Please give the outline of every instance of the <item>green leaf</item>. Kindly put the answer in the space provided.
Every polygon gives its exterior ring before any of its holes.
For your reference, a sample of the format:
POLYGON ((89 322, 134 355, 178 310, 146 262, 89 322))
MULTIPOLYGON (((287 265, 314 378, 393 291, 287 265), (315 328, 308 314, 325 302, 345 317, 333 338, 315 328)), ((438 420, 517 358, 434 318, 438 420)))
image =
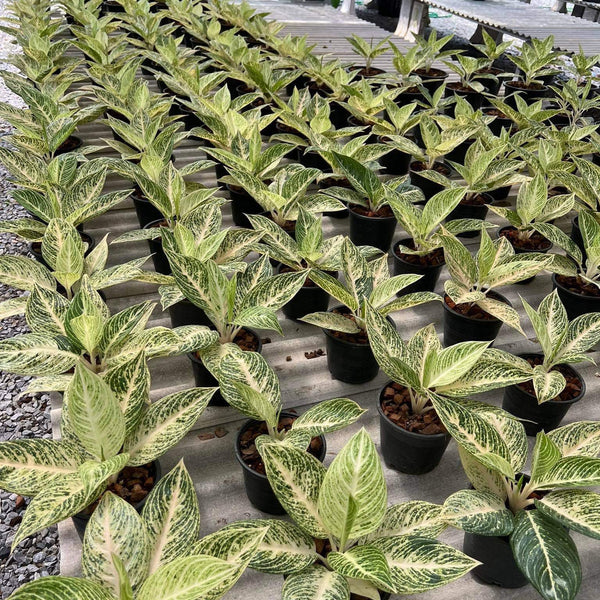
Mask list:
POLYGON ((348 333, 357 333, 361 331, 360 327, 356 323, 356 322, 340 314, 331 312, 317 312, 306 315, 298 320, 329 330, 338 331, 348 333))
POLYGON ((29 582, 17 590, 10 596, 10 600, 32 600, 33 598, 48 599, 54 598, 58 599, 81 600, 114 600, 114 596, 101 586, 94 582, 83 579, 57 576, 48 576, 29 582))
POLYGON ((452 547, 432 539, 403 535, 380 538, 372 542, 375 547, 382 551, 389 565, 394 586, 397 594, 415 594, 439 587, 460 578, 476 566, 477 562, 452 547))
POLYGON ((596 493, 585 490, 562 490, 549 493, 539 500, 535 500, 536 508, 551 520, 557 521, 569 529, 595 539, 600 539, 600 496, 596 493))
POLYGON ((387 491, 379 456, 374 444, 365 430, 361 430, 351 438, 338 454, 328 469, 322 484, 318 500, 319 513, 328 530, 340 539, 344 533, 348 515, 352 502, 356 507, 356 514, 353 524, 347 532, 349 540, 371 533, 379 527, 384 517, 387 501, 387 491))
POLYGON ((86 527, 83 544, 82 567, 84 577, 105 586, 115 597, 119 597, 121 578, 113 559, 114 554, 122 561, 132 586, 137 586, 145 579, 150 553, 150 544, 140 518, 133 506, 111 492, 105 492, 86 527))
POLYGON ((550 520, 539 511, 521 511, 516 518, 515 528, 510 540, 516 563, 534 587, 545 600, 575 600, 581 584, 581 565, 575 544, 562 526, 550 520))
POLYGON ((504 499, 507 497, 507 492, 504 484, 505 480, 501 474, 478 461, 474 456, 459 446, 459 454, 463 468, 469 480, 475 489, 481 491, 490 493, 504 499))
POLYGON ((0 302, 0 319, 4 319, 15 315, 19 315, 25 313, 29 296, 28 298, 24 296, 22 297, 13 298, 0 302))
POLYGON ((199 506, 193 482, 181 460, 166 476, 159 480, 148 496, 142 512, 142 521, 148 537, 150 549, 148 567, 148 574, 152 574, 161 566, 169 563, 173 560, 187 554, 192 545, 197 539, 200 526, 200 517, 199 506))
POLYGON ((367 544, 368 545, 356 546, 343 553, 339 552, 330 552, 327 557, 329 564, 333 570, 349 578, 365 580, 373 584, 379 589, 390 592, 395 591, 389 567, 385 556, 382 551, 373 545, 367 544))
POLYGON ((312 281, 337 300, 342 304, 353 310, 358 310, 359 305, 349 289, 347 288, 335 278, 328 274, 318 270, 314 270, 310 272, 312 281))
POLYGON ((596 421, 580 421, 563 426, 552 431, 547 434, 550 439, 558 446, 562 456, 571 456, 580 455, 595 458, 600 452, 600 422, 596 421))
POLYGON ((337 398, 325 401, 317 404, 304 413, 294 421, 291 432, 301 432, 306 433, 309 438, 317 437, 323 434, 333 432, 348 426, 358 420, 366 411, 360 407, 357 403, 347 398, 337 398))
POLYGON ((580 487, 600 485, 600 458, 589 458, 585 456, 569 456, 560 459, 549 469, 538 478, 535 483, 537 489, 550 489, 572 487, 580 487))
POLYGON ((8 339, 0 340, 0 370, 21 375, 55 375, 64 373, 73 367, 79 359, 78 355, 73 352, 67 339, 63 337, 53 339, 41 334, 26 334, 8 339))
POLYGON ((449 496, 444 503, 441 518, 445 519, 451 525, 470 533, 487 536, 507 536, 513 531, 513 515, 505 506, 504 499, 488 492, 473 490, 461 490, 449 496))
POLYGON ((125 439, 125 421, 116 397, 108 385, 98 376, 82 365, 77 364, 73 378, 66 392, 66 405, 69 421, 77 437, 86 450, 99 460, 105 460, 119 453, 125 439))
POLYGON ((556 464, 561 457, 561 453, 559 448, 551 439, 551 438, 542 431, 537 434, 536 441, 532 455, 531 480, 535 481, 544 475, 550 468, 556 464))
POLYGON ((284 443, 265 443, 260 445, 259 451, 263 460, 268 478, 275 494, 286 511, 301 529, 314 538, 323 539, 327 537, 327 533, 317 505, 320 491, 326 472, 325 467, 314 457, 306 452, 284 443))
POLYGON ((168 395, 153 403, 147 408, 141 417, 137 426, 130 436, 125 441, 124 450, 130 454, 129 466, 136 466, 144 465, 160 457, 182 439, 197 421, 217 388, 192 388, 184 391, 168 395))
POLYGON ((57 292, 39 287, 35 285, 33 290, 27 299, 25 314, 27 323, 32 331, 38 334, 48 334, 49 336, 66 335, 64 323, 67 310, 69 304, 66 298, 57 292))
POLYGON ((533 370, 533 384, 538 404, 540 404, 554 399, 563 391, 566 385, 565 377, 559 371, 547 371, 543 365, 536 365, 533 370))
POLYGON ((320 600, 350 600, 350 592, 347 580, 343 575, 328 570, 324 567, 320 565, 314 565, 297 574, 292 575, 285 580, 282 591, 282 600, 314 600, 317 598, 320 600))
POLYGON ((375 534, 368 537, 372 538, 398 536, 414 536, 436 538, 447 526, 441 517, 442 506, 428 502, 416 500, 402 503, 388 507, 381 525, 375 534))
POLYGON ((36 284, 41 287, 48 290, 55 290, 56 286, 56 281, 50 272, 46 267, 35 260, 21 256, 3 255, 0 258, 0 282, 19 290, 32 291, 36 284))

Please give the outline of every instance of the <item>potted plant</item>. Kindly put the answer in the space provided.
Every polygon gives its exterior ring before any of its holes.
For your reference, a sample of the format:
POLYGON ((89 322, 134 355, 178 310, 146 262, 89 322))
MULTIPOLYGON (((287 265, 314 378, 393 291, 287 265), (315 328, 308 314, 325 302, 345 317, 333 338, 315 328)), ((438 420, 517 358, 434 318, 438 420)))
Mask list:
POLYGON ((417 50, 418 66, 412 70, 412 74, 417 75, 422 81, 423 86, 431 93, 434 93, 439 86, 444 83, 445 79, 448 77, 448 73, 440 69, 433 67, 433 63, 456 53, 452 50, 443 50, 452 38, 451 34, 438 39, 436 30, 432 30, 428 38, 416 35, 414 37, 417 50))
POLYGON ((381 69, 373 67, 373 63, 375 59, 389 51, 389 36, 381 40, 376 43, 373 39, 369 41, 355 34, 345 39, 351 44, 354 54, 360 57, 364 60, 364 64, 360 65, 355 65, 351 68, 358 71, 358 77, 370 79, 385 72, 381 69))
POLYGON ((394 328, 373 307, 367 307, 366 316, 367 330, 374 354, 381 368, 391 379, 382 388, 378 397, 378 405, 382 456, 389 467, 404 473, 419 474, 429 472, 438 465, 451 437, 436 412, 436 404, 439 397, 461 397, 505 386, 509 380, 518 383, 530 378, 528 365, 524 360, 513 357, 505 352, 488 348, 490 342, 464 342, 442 349, 433 324, 421 329, 405 343, 394 328))
POLYGON ((391 278, 387 264, 387 254, 369 262, 354 244, 346 237, 341 248, 341 271, 344 279, 339 281, 329 274, 314 270, 311 275, 312 280, 342 304, 325 312, 318 312, 306 315, 301 320, 322 328, 326 337, 327 361, 330 372, 335 379, 350 383, 361 383, 372 380, 377 374, 379 369, 368 340, 365 322, 365 298, 386 318, 392 312, 435 300, 440 300, 439 296, 430 292, 422 292, 409 294, 397 299, 396 293, 419 279, 419 275, 398 275, 391 278))
POLYGON ((440 238, 450 277, 445 283, 444 310, 444 343, 448 346, 464 341, 475 340, 494 341, 503 322, 523 334, 518 314, 506 298, 493 289, 501 286, 513 284, 528 278, 553 265, 554 256, 549 256, 537 253, 516 254, 507 239, 502 237, 492 241, 488 233, 482 229, 479 250, 474 258, 468 250, 458 239, 451 235, 443 234, 440 238))
POLYGON ((318 403, 301 416, 283 410, 278 377, 260 354, 253 352, 243 352, 230 344, 223 352, 218 370, 222 394, 229 404, 251 419, 242 426, 236 438, 236 457, 243 470, 247 496, 254 507, 270 514, 285 514, 265 474, 265 465, 257 449, 257 438, 267 436, 272 443, 290 445, 310 454, 322 462, 326 455, 325 433, 336 431, 355 422, 364 412, 355 402, 345 398, 339 398, 318 403))
POLYGON ((542 300, 537 311, 522 298, 522 302, 534 330, 542 352, 520 354, 531 366, 532 380, 505 388, 503 408, 523 420, 525 430, 528 435, 534 435, 541 431, 550 431, 558 426, 572 404, 582 399, 585 393, 585 382, 582 375, 570 365, 590 359, 584 355, 600 341, 600 313, 589 313, 580 316, 569 322, 567 314, 556 289, 542 300))
POLYGON ((505 53, 512 45, 512 41, 508 41, 497 43, 495 39, 483 27, 482 34, 483 44, 471 44, 472 47, 476 49, 478 55, 487 58, 487 63, 478 72, 484 75, 491 75, 494 77, 486 79, 482 82, 488 93, 494 96, 498 96, 502 83, 513 78, 513 73, 505 73, 503 69, 495 66, 498 60, 504 57, 505 53))
POLYGON ((344 87, 347 93, 347 99, 344 101, 338 101, 338 104, 346 109, 350 115, 347 122, 348 126, 367 126, 372 125, 375 120, 385 109, 385 100, 394 100, 401 91, 397 88, 387 88, 386 86, 374 88, 367 78, 362 78, 360 81, 354 82, 344 87))
POLYGON ((259 450, 265 464, 267 475, 280 502, 300 530, 315 540, 317 552, 310 552, 315 564, 285 570, 286 577, 281 596, 290 599, 307 594, 345 598, 389 598, 389 594, 411 594, 437 588, 458 578, 473 568, 475 564, 469 557, 432 538, 441 528, 430 505, 408 503, 387 508, 387 491, 383 473, 375 445, 363 428, 349 440, 327 469, 305 452, 288 444, 271 443, 266 437, 259 438, 259 450), (414 518, 419 521, 421 537, 402 526, 403 514, 405 523, 414 518))
POLYGON ((593 537, 599 537, 593 516, 599 501, 597 494, 584 488, 595 486, 600 479, 600 459, 596 458, 598 449, 589 436, 598 428, 591 422, 576 422, 548 433, 538 433, 533 451, 530 476, 521 474, 528 457, 526 438, 522 425, 515 421, 500 424, 476 412, 473 419, 472 438, 459 446, 463 467, 474 489, 460 491, 446 499, 442 513, 448 523, 465 531, 464 551, 482 563, 472 571, 479 580, 509 588, 521 587, 529 581, 543 599, 576 598, 581 581, 581 566, 576 546, 569 534, 569 530, 593 537))
POLYGON ((489 64, 487 58, 476 58, 459 54, 455 56, 455 61, 443 61, 448 68, 459 76, 459 82, 451 82, 446 85, 446 93, 451 92, 466 99, 473 108, 477 109, 481 107, 484 99, 483 93, 486 89, 484 84, 479 80, 484 79, 494 80, 495 76, 490 73, 482 73, 483 69, 489 64))
MULTIPOLYGON (((147 368, 136 373, 139 383, 134 392, 129 389, 128 369, 132 362, 116 366, 102 378, 80 362, 75 367, 74 373, 66 390, 61 423, 62 441, 39 439, 20 440, 0 443, 1 464, 8 466, 0 484, 6 490, 33 497, 13 542, 13 548, 29 535, 71 516, 81 535, 91 514, 90 508, 107 488, 117 491, 133 504, 138 504, 145 496, 139 488, 140 478, 150 487, 160 475, 157 459, 185 436, 207 405, 215 388, 194 388, 166 396, 151 404, 149 400, 150 377, 147 368)), ((132 360, 143 363, 143 349, 132 360)))
POLYGON ((83 578, 47 576, 24 585, 10 597, 17 600, 33 596, 45 597, 57 593, 73 599, 94 598, 101 600, 110 600, 121 596, 123 591, 129 591, 129 598, 142 600, 152 595, 167 593, 204 595, 209 594, 211 598, 220 598, 234 585, 258 550, 270 528, 258 523, 251 530, 233 524, 199 540, 200 516, 198 502, 191 478, 182 461, 160 480, 148 495, 140 515, 126 501, 109 491, 103 495, 86 528, 82 557, 83 578), (221 544, 217 548, 213 547, 216 536, 221 544))

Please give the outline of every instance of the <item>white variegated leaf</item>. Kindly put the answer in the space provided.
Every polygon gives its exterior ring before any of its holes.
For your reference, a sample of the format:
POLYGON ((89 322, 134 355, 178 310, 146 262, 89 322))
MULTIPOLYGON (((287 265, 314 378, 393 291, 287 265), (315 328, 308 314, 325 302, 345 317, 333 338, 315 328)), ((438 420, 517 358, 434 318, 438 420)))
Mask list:
POLYGON ((297 574, 292 575, 285 580, 282 591, 282 600, 332 600, 350 600, 350 591, 348 583, 345 577, 338 573, 331 571, 320 565, 314 565, 297 574))
POLYGON ((387 508, 382 524, 376 532, 368 537, 371 539, 379 537, 402 536, 412 536, 436 538, 447 526, 441 518, 442 506, 425 501, 415 500, 394 505, 387 508))
POLYGON ((600 495, 594 492, 586 490, 560 490, 549 493, 535 502, 537 509, 550 519, 557 521, 569 529, 595 539, 600 539, 600 495))
POLYGON ((340 314, 331 312, 317 312, 306 315, 299 320, 325 329, 349 333, 356 333, 360 332, 360 328, 355 321, 351 320, 340 314))
POLYGON ((74 353, 68 340, 63 337, 50 338, 46 335, 36 334, 26 334, 0 341, 0 369, 7 372, 23 375, 56 375, 64 373, 73 367, 79 359, 78 355, 74 353))
POLYGON ((360 407, 357 403, 347 398, 337 398, 325 401, 317 404, 304 413, 293 422, 292 429, 293 432, 303 431, 307 433, 310 438, 319 436, 323 434, 333 432, 343 428, 353 423, 361 417, 366 411, 360 407))
POLYGON ((34 598, 43 598, 47 600, 61 599, 78 600, 114 600, 114 596, 107 590, 103 587, 96 583, 85 579, 57 576, 47 576, 30 582, 24 585, 14 592, 10 597, 11 600, 31 600, 34 598))
POLYGON ((562 456, 580 456, 596 457, 600 452, 600 421, 580 421, 563 426, 552 431, 547 434, 550 439, 558 446, 562 456))
POLYGON ((375 546, 370 544, 366 544, 353 547, 345 552, 330 552, 327 557, 328 563, 332 569, 348 578, 364 580, 371 583, 381 590, 391 592, 395 591, 389 566, 385 556, 381 550, 375 546))
POLYGON ((0 282, 19 290, 32 291, 36 285, 49 290, 55 290, 56 286, 56 281, 50 272, 46 267, 35 260, 21 256, 4 255, 0 257, 0 282))

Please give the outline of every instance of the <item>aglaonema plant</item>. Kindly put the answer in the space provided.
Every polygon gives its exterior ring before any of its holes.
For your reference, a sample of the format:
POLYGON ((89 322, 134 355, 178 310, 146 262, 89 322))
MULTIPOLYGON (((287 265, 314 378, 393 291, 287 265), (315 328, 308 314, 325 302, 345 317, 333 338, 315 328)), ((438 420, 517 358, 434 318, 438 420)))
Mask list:
MULTIPOLYGON (((600 532, 595 514, 600 504, 600 495, 586 488, 599 485, 600 471, 598 424, 592 421, 575 422, 548 433, 538 433, 531 457, 531 475, 522 475, 528 456, 527 439, 522 425, 516 420, 504 422, 487 419, 476 402, 465 403, 459 419, 468 435, 457 439, 463 468, 474 489, 459 491, 446 500, 441 516, 447 523, 481 539, 478 544, 485 546, 485 536, 509 536, 511 554, 518 568, 544 600, 573 600, 577 595, 583 577, 577 547, 569 534, 569 530, 600 540, 600 532)), ((488 572, 497 570, 496 564, 486 563, 488 572)))
POLYGON ((142 513, 138 514, 127 502, 111 492, 106 492, 92 515, 86 528, 82 557, 83 578, 57 576, 45 577, 20 587, 10 598, 18 600, 35 595, 46 597, 56 593, 77 600, 147 600, 168 594, 189 594, 194 597, 220 598, 234 585, 258 550, 270 528, 269 521, 253 523, 251 527, 231 525, 199 540, 200 518, 199 505, 192 479, 181 460, 148 494, 142 513))
POLYGON ((364 60, 364 64, 359 67, 364 71, 364 75, 369 76, 373 74, 377 74, 380 70, 372 70, 373 61, 380 56, 389 51, 389 37, 383 39, 375 43, 373 39, 369 41, 355 34, 350 37, 346 38, 351 45, 355 54, 364 60))
POLYGON ((107 486, 116 482, 118 475, 126 466, 137 467, 151 463, 179 442, 195 423, 217 388, 193 388, 171 394, 151 403, 149 398, 150 376, 141 349, 128 361, 117 366, 100 376, 81 363, 75 366, 74 373, 65 391, 61 420, 61 440, 28 439, 0 443, 0 488, 26 496, 33 496, 13 542, 13 549, 28 536, 83 511, 101 497, 107 486))
POLYGON ((411 503, 387 507, 387 490, 377 449, 363 428, 349 440, 327 469, 315 458, 287 443, 275 444, 267 436, 257 437, 257 445, 265 464, 267 475, 277 497, 294 522, 294 528, 298 533, 294 546, 310 548, 311 563, 298 559, 286 565, 250 565, 268 572, 284 572, 287 576, 282 591, 283 600, 329 596, 333 598, 347 598, 353 594, 376 600, 380 597, 380 592, 411 594, 437 588, 457 579, 476 566, 477 562, 451 547, 434 539, 442 528, 430 508, 413 505, 415 512, 411 514, 411 503), (415 521, 419 521, 420 532, 411 535, 411 527, 416 532, 415 521))

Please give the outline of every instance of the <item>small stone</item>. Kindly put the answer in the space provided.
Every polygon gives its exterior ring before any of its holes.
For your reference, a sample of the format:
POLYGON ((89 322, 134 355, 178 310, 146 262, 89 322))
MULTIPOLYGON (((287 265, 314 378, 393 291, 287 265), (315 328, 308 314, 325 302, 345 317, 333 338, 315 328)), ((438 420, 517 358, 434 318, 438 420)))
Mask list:
POLYGON ((292 360, 292 356, 288 356, 290 355, 286 356, 286 360, 287 362, 291 362, 292 360))

